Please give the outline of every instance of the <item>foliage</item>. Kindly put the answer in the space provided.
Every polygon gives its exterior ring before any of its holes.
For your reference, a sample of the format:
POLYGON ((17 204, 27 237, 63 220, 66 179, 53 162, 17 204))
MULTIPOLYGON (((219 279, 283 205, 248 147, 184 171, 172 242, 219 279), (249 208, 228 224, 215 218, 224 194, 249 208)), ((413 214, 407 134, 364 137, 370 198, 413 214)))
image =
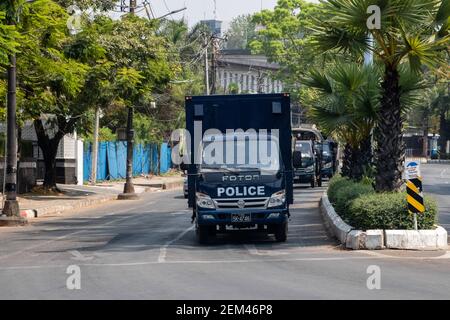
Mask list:
POLYGON ((326 135, 332 135, 342 142, 348 143, 355 148, 359 147, 360 142, 369 136, 376 119, 376 112, 378 107, 379 77, 377 70, 371 67, 364 67, 354 64, 337 64, 324 72, 313 70, 305 80, 305 85, 311 88, 311 92, 315 97, 315 103, 312 105, 310 114, 312 119, 319 125, 326 135))
POLYGON ((252 19, 252 15, 240 15, 232 20, 227 31, 226 36, 227 39, 226 44, 226 49, 248 49, 249 45, 256 37, 256 23, 252 19))
POLYGON ((3 9, 4 4, 1 4, 0 7, 0 72, 3 67, 9 64, 8 54, 16 52, 19 45, 18 38, 19 40, 19 34, 16 30, 14 26, 7 25, 6 13, 3 9))
MULTIPOLYGON (((406 198, 406 193, 375 193, 371 184, 362 182, 357 183, 350 180, 339 175, 335 175, 330 181, 327 193, 329 200, 333 205, 336 211, 344 221, 356 228, 365 230, 370 229, 413 229, 413 224, 412 216, 408 212, 406 198)), ((432 199, 425 197, 425 202, 426 212, 422 215, 418 215, 418 225, 420 229, 432 229, 437 220, 437 210, 435 202, 432 199)))
POLYGON ((445 69, 446 61, 442 53, 448 45, 449 37, 449 18, 448 1, 396 0, 331 0, 323 2, 324 12, 324 19, 318 20, 313 28, 315 32, 312 43, 320 52, 331 53, 355 54, 362 57, 364 53, 370 50, 375 55, 375 62, 381 64, 384 70, 377 125, 374 136, 376 141, 375 156, 377 171, 375 183, 377 192, 399 190, 402 184, 401 177, 402 162, 404 158, 404 146, 402 140, 403 118, 401 111, 402 105, 400 97, 402 93, 402 83, 405 77, 400 75, 402 65, 407 64, 412 72, 418 73, 426 67, 439 71, 439 66, 445 69), (371 5, 377 5, 381 10, 381 28, 368 29, 367 22, 371 14, 367 9, 371 5), (368 40, 372 38, 373 42, 368 40))
POLYGON ((249 44, 253 52, 265 54, 270 60, 279 63, 282 67, 280 74, 287 90, 290 92, 293 100, 298 102, 300 99, 304 99, 306 94, 301 85, 301 78, 312 68, 324 69, 327 61, 330 57, 325 54, 321 54, 313 47, 310 44, 312 33, 312 27, 316 19, 321 19, 322 15, 321 4, 316 4, 301 0, 278 0, 277 4, 273 10, 265 10, 254 15, 253 20, 258 26, 257 38, 249 44))
POLYGON ((374 192, 373 186, 362 183, 352 183, 339 188, 335 193, 335 200, 333 203, 335 209, 345 221, 347 221, 352 225, 352 217, 349 213, 349 206, 351 205, 351 201, 359 197, 364 197, 374 192))
POLYGON ((335 203, 337 198, 337 193, 340 189, 353 184, 352 181, 347 178, 340 175, 335 175, 329 182, 327 192, 328 197, 331 203, 335 203))
MULTIPOLYGON (((352 201, 349 206, 348 219, 351 225, 357 228, 365 230, 370 229, 414 229, 413 219, 413 215, 408 212, 406 196, 406 193, 403 192, 399 193, 385 193, 367 194, 352 201)), ((426 211, 422 214, 417 214, 418 229, 433 229, 437 221, 438 211, 435 201, 425 196, 425 205, 426 211)))

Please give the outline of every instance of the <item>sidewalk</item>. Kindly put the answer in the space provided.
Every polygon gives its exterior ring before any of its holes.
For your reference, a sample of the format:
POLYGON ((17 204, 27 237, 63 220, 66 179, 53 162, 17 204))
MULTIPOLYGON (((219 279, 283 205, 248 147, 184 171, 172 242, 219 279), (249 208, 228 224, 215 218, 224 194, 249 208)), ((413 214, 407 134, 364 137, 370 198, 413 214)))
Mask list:
MULTIPOLYGON (((77 185, 57 185, 64 193, 62 196, 25 194, 18 197, 21 216, 28 218, 35 218, 48 215, 56 215, 65 211, 82 208, 98 204, 117 199, 118 194, 123 192, 124 181, 101 182, 94 186, 88 185, 79 186, 77 185)), ((158 176, 149 178, 141 177, 134 178, 135 192, 139 193, 178 188, 183 187, 183 179, 180 175, 163 177, 158 176)))

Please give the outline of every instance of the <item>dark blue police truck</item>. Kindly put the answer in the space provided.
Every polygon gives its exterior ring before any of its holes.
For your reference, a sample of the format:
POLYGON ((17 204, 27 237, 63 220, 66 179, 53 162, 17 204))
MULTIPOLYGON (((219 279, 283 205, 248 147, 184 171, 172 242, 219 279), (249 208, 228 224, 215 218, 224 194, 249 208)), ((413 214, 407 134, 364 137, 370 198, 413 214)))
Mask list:
POLYGON ((191 137, 188 171, 188 205, 193 208, 193 217, 199 242, 206 243, 218 233, 232 232, 236 230, 252 230, 274 235, 277 241, 286 241, 289 215, 289 205, 293 203, 293 171, 292 164, 290 94, 253 94, 251 95, 232 95, 190 96, 186 97, 186 127, 191 137))

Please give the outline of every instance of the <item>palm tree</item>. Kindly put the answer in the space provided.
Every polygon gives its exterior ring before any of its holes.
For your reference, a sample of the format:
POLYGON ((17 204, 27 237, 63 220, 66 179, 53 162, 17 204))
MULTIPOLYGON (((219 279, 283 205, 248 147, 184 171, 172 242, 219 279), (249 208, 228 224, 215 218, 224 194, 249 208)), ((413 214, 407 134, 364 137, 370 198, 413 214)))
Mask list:
POLYGON ((402 185, 401 174, 403 169, 404 153, 404 146, 402 138, 403 119, 401 109, 401 102, 400 69, 402 64, 408 64, 413 71, 418 72, 425 66, 432 68, 441 63, 445 63, 439 53, 448 46, 449 36, 449 25, 450 1, 446 0, 329 0, 323 3, 327 18, 317 22, 315 44, 324 52, 332 51, 343 52, 355 52, 361 55, 370 50, 374 54, 375 58, 384 68, 381 89, 380 106, 378 110, 378 118, 375 136, 376 191, 397 191, 402 185), (380 21, 381 29, 369 29, 366 22, 372 14, 367 12, 370 5, 377 5, 381 11, 380 21))
POLYGON ((371 134, 375 123, 378 100, 378 74, 374 68, 360 66, 356 64, 338 64, 333 67, 328 68, 326 72, 312 71, 308 78, 304 79, 304 83, 310 88, 309 92, 313 97, 312 101, 314 101, 310 107, 310 116, 327 135, 332 135, 339 141, 344 142, 344 152, 342 174, 354 180, 360 180, 371 166, 372 160, 371 134))

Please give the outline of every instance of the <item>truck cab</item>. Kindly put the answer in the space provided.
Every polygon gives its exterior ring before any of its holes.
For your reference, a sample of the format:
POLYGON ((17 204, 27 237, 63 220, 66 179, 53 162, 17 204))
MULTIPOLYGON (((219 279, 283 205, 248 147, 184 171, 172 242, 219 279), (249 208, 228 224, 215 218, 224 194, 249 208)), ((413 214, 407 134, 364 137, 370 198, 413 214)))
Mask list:
MULTIPOLYGON (((258 141, 256 137, 249 136, 245 137, 240 133, 236 134, 225 135, 221 138, 215 139, 214 143, 224 143, 224 145, 234 145, 234 155, 239 154, 239 150, 251 149, 250 143, 267 144, 269 149, 274 152, 271 156, 271 161, 250 161, 251 155, 244 151, 245 159, 240 163, 236 157, 231 163, 216 164, 205 161, 198 168, 198 174, 196 181, 196 201, 194 206, 196 230, 201 243, 207 243, 209 238, 217 233, 223 233, 238 230, 254 230, 274 234, 277 241, 285 241, 287 237, 287 227, 289 212, 289 206, 286 200, 286 183, 284 166, 277 151, 278 147, 276 140, 258 141)), ((205 141, 202 149, 206 149, 211 143, 209 138, 205 137, 205 141)), ((208 155, 204 155, 202 159, 206 159, 208 155)))
POLYGON ((297 128, 292 130, 292 148, 293 156, 294 178, 294 183, 309 183, 312 188, 317 186, 322 187, 322 178, 323 162, 322 158, 323 150, 323 138, 319 131, 311 128, 297 128))
POLYGON ((333 147, 332 143, 328 141, 324 141, 322 144, 322 168, 321 173, 322 177, 327 177, 329 180, 334 174, 335 166, 334 164, 335 158, 333 154, 333 147))

